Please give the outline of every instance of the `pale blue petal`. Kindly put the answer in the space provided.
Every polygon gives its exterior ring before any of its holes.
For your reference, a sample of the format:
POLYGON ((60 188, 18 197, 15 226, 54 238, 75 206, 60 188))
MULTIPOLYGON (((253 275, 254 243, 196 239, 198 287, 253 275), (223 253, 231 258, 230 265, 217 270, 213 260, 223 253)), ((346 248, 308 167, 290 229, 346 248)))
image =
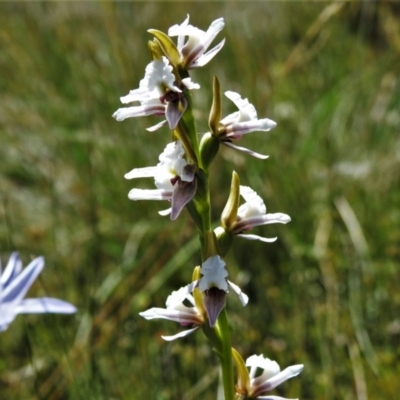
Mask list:
POLYGON ((21 272, 22 268, 22 263, 20 259, 19 260, 18 252, 13 252, 10 257, 6 267, 3 274, 1 274, 0 280, 0 284, 1 284, 3 289, 13 280, 15 276, 16 276, 21 272))
POLYGON ((69 314, 74 313, 77 311, 76 307, 69 303, 58 299, 43 297, 45 298, 26 299, 21 302, 16 308, 15 312, 21 314, 32 313, 52 313, 69 314))
POLYGON ((5 303, 9 303, 18 304, 22 300, 32 284, 35 280, 42 270, 44 266, 44 261, 43 257, 37 257, 0 293, 0 302, 5 303))

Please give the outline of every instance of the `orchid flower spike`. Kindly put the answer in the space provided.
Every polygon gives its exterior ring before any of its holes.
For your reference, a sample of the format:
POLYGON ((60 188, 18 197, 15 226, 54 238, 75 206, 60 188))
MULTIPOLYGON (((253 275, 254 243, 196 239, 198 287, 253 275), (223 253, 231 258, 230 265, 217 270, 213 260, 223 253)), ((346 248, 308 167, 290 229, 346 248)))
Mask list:
POLYGON ((175 220, 179 215, 181 211, 187 203, 191 201, 195 194, 197 187, 197 183, 195 175, 196 169, 196 165, 189 165, 184 157, 185 153, 181 142, 177 141, 167 145, 163 152, 159 157, 159 163, 153 167, 138 168, 134 169, 125 175, 126 179, 142 178, 147 177, 154 177, 155 183, 157 189, 151 190, 137 189, 133 189, 128 193, 128 198, 132 200, 167 200, 171 202, 171 208, 160 212, 161 215, 171 214, 171 220, 175 220))
POLYGON ((170 296, 167 299, 165 309, 161 308, 152 308, 143 312, 139 313, 139 315, 148 320, 155 319, 165 319, 180 323, 183 326, 192 328, 171 336, 162 336, 163 340, 170 341, 183 337, 185 337, 197 330, 206 320, 206 316, 201 308, 196 306, 193 296, 187 292, 187 288, 183 287, 177 291, 172 292, 170 296), (191 303, 193 307, 187 307, 182 303, 186 300, 191 303))
POLYGON ((264 238, 257 235, 249 234, 244 234, 242 233, 248 231, 257 226, 258 226, 276 223, 281 223, 286 224, 292 219, 286 214, 282 213, 266 214, 266 207, 260 196, 253 190, 249 187, 245 186, 240 186, 240 194, 246 202, 238 208, 236 219, 233 223, 230 229, 235 236, 250 240, 259 240, 265 242, 273 242, 277 240, 277 237, 273 238, 264 238))
POLYGON ((200 89, 199 85, 193 82, 188 78, 183 79, 180 85, 177 85, 176 78, 172 72, 173 68, 166 57, 162 56, 162 58, 153 61, 147 65, 144 78, 140 81, 139 88, 130 91, 128 95, 120 98, 121 102, 125 104, 133 102, 140 102, 141 105, 118 109, 112 116, 118 121, 122 121, 127 118, 154 115, 161 116, 166 115, 166 120, 146 130, 150 131, 154 131, 168 123, 170 130, 175 129, 179 121, 187 106, 187 101, 183 93, 183 89, 200 89))
POLYGON ((225 306, 226 300, 225 296, 229 287, 238 295, 243 306, 247 305, 249 298, 238 286, 226 279, 228 275, 228 273, 225 268, 226 263, 222 260, 220 256, 216 255, 209 258, 203 263, 200 272, 203 276, 199 279, 180 289, 181 298, 177 297, 178 301, 182 301, 187 294, 191 293, 197 287, 204 296, 204 306, 206 310, 210 327, 214 327, 220 313, 225 306))
POLYGON ((245 393, 247 399, 271 400, 276 399, 285 400, 285 398, 273 396, 264 396, 265 393, 272 390, 287 380, 296 376, 302 372, 304 366, 301 364, 290 366, 281 371, 279 366, 276 362, 264 357, 261 355, 253 355, 246 360, 246 366, 250 368, 249 376, 250 380, 250 389, 238 387, 238 390, 245 393), (256 376, 257 369, 261 369, 262 371, 261 375, 256 376))
POLYGON ((201 67, 208 63, 221 49, 225 43, 225 39, 212 49, 206 52, 212 42, 219 32, 223 29, 225 24, 223 18, 220 18, 212 22, 206 33, 203 31, 189 24, 189 14, 181 25, 175 25, 168 29, 168 36, 178 36, 177 48, 180 53, 182 66, 183 68, 190 69, 201 67), (185 36, 189 39, 184 43, 185 36))
POLYGON ((255 107, 246 99, 242 99, 238 93, 231 91, 227 91, 224 95, 233 101, 239 110, 229 115, 221 120, 218 137, 222 144, 251 155, 257 158, 264 159, 268 158, 268 156, 260 154, 243 147, 238 146, 232 143, 233 140, 241 139, 243 135, 256 131, 268 131, 272 129, 276 126, 275 122, 269 119, 258 119, 255 107))
POLYGON ((1 263, 0 266, 0 332, 5 331, 18 314, 35 313, 57 313, 68 314, 76 312, 76 308, 72 305, 64 301, 53 298, 47 298, 23 299, 30 287, 42 270, 44 266, 44 261, 43 257, 37 257, 24 269, 22 269, 22 264, 17 252, 13 252, 9 260, 3 273, 1 273, 1 263))

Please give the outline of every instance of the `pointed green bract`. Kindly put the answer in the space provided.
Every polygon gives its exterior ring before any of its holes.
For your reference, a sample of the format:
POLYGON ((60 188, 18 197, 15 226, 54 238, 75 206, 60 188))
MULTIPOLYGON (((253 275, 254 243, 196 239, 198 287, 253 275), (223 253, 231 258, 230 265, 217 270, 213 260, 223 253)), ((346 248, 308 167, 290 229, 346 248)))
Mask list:
POLYGON ((234 170, 232 174, 231 188, 229 197, 221 216, 221 222, 222 226, 225 230, 229 231, 236 219, 240 200, 240 182, 238 174, 234 170))
POLYGON ((221 118, 222 112, 222 98, 220 89, 220 85, 217 77, 214 75, 213 84, 213 101, 209 117, 209 121, 208 121, 211 132, 214 136, 218 136, 218 129, 221 118))
POLYGON ((163 56, 163 52, 159 42, 155 38, 153 41, 149 41, 148 44, 149 51, 153 61, 155 60, 159 60, 163 56))
MULTIPOLYGON (((195 303, 196 308, 200 311, 202 315, 206 317, 206 311, 204 306, 203 295, 197 287, 193 292, 193 296, 195 303)), ((199 280, 201 278, 200 271, 200 266, 196 266, 194 269, 192 276, 192 282, 199 280)))
POLYGON ((235 362, 237 368, 238 382, 237 387, 236 385, 236 390, 240 390, 240 394, 244 394, 245 395, 249 393, 251 387, 249 373, 244 361, 240 354, 233 348, 232 349, 232 355, 235 362))
POLYGON ((180 58, 180 54, 175 44, 170 37, 169 37, 164 33, 158 30, 151 29, 147 31, 155 36, 158 40, 164 55, 168 58, 173 67, 178 68, 181 62, 180 58))

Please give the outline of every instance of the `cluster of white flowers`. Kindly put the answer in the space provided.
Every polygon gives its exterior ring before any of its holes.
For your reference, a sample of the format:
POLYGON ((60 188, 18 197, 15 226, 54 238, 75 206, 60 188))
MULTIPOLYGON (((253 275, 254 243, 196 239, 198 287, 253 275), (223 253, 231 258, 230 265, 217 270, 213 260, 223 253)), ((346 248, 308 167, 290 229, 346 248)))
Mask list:
MULTIPOLYGON (((153 115, 165 117, 166 119, 146 130, 153 131, 167 125, 173 132, 174 142, 167 144, 156 166, 134 169, 125 175, 126 179, 153 177, 156 189, 132 189, 127 197, 132 200, 168 200, 172 207, 158 213, 162 215, 170 214, 171 220, 175 220, 183 209, 187 205, 195 198, 199 184, 198 174, 203 165, 198 163, 196 150, 188 155, 188 146, 193 145, 189 140, 184 142, 177 132, 189 104, 186 92, 201 87, 184 74, 185 78, 180 77, 180 72, 204 66, 222 49, 225 39, 212 49, 208 49, 214 39, 224 26, 223 18, 216 19, 205 32, 189 24, 189 15, 182 24, 172 26, 168 31, 169 37, 178 37, 176 47, 165 34, 150 30, 158 38, 153 44, 153 61, 149 63, 138 88, 130 91, 128 95, 121 97, 121 103, 139 103, 139 105, 118 109, 112 116, 120 122, 127 118, 153 115)), ((146 319, 166 319, 177 322, 188 329, 171 336, 162 336, 169 341, 187 336, 206 324, 212 328, 217 325, 219 316, 226 303, 226 294, 230 288, 237 294, 243 306, 247 305, 249 299, 238 286, 227 279, 228 275, 225 263, 215 249, 202 264, 199 272, 202 276, 171 294, 167 299, 166 308, 152 308, 139 314, 146 319)), ((226 91, 225 96, 234 103, 239 110, 220 119, 220 110, 214 113, 216 121, 210 124, 211 132, 206 133, 204 138, 210 138, 217 147, 221 144, 261 159, 269 157, 243 147, 233 144, 247 134, 256 131, 268 131, 277 126, 275 122, 267 118, 259 119, 254 106, 236 92, 226 91)), ((228 235, 266 242, 274 242, 276 238, 269 239, 246 233, 257 226, 278 223, 287 223, 291 220, 288 215, 281 213, 268 214, 264 202, 256 192, 247 186, 237 186, 236 197, 242 196, 246 202, 239 207, 237 200, 228 225, 222 230, 228 235)), ((245 364, 250 367, 250 373, 246 370, 248 386, 241 388, 238 383, 239 390, 248 398, 267 399, 279 399, 275 396, 261 396, 287 379, 299 374, 304 366, 296 365, 288 368, 281 372, 277 363, 259 356, 251 356, 245 364), (255 377, 257 368, 263 369, 262 375, 255 377)))

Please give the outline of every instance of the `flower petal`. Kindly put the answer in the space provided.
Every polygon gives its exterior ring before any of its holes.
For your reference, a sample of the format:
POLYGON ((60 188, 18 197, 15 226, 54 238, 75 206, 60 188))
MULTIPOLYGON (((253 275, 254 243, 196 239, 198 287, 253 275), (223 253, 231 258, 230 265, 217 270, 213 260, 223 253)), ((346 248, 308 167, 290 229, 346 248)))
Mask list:
POLYGON ((240 185, 240 194, 243 198, 245 200, 245 204, 241 205, 238 210, 238 216, 242 219, 246 219, 246 221, 252 218, 261 218, 265 215, 267 210, 264 202, 260 196, 252 189, 250 187, 240 185))
POLYGON ((279 366, 277 362, 265 357, 262 355, 252 355, 246 359, 246 366, 250 368, 250 376, 252 380, 255 376, 258 368, 263 369, 263 374, 256 379, 260 378, 259 380, 263 381, 267 380, 276 375, 281 371, 279 366))
POLYGON ((244 293, 242 291, 240 288, 240 287, 233 283, 228 280, 227 282, 228 284, 239 297, 240 300, 243 306, 246 306, 249 300, 248 296, 244 293))
POLYGON ((297 398, 298 399, 294 399, 284 398, 280 396, 268 395, 266 396, 257 396, 256 400, 300 400, 297 398))
POLYGON ((132 189, 128 194, 128 198, 135 201, 138 200, 170 200, 172 196, 172 193, 164 190, 156 189, 132 189))
POLYGON ((159 123, 151 127, 145 129, 148 130, 146 131, 153 132, 164 126, 168 124, 168 121, 166 120, 164 120, 159 123))
POLYGON ((4 271, 5 272, 1 274, 1 269, 0 272, 0 288, 2 287, 3 289, 21 272, 22 268, 22 263, 20 259, 19 258, 18 252, 13 252, 11 255, 4 271))
POLYGON ((168 309, 169 308, 175 307, 179 304, 183 302, 193 291, 198 285, 199 281, 194 281, 189 284, 183 287, 176 291, 172 292, 170 296, 167 299, 166 305, 168 309))
POLYGON ((0 332, 5 331, 13 320, 15 319, 16 315, 15 309, 14 305, 10 307, 10 304, 0 304, 0 332))
POLYGON ((223 18, 220 18, 212 22, 206 33, 205 32, 189 24, 189 17, 187 17, 185 21, 180 25, 173 25, 168 31, 168 36, 178 36, 178 48, 181 53, 182 60, 187 69, 203 66, 212 58, 216 55, 218 51, 222 48, 224 41, 208 52, 209 53, 204 54, 216 36, 223 28, 225 24, 223 18), (188 39, 184 45, 184 37, 187 35, 188 39))
POLYGON ((148 177, 155 177, 158 168, 156 167, 147 167, 143 168, 136 168, 132 170, 124 175, 125 179, 145 178, 148 177))
POLYGON ((257 131, 269 131, 274 128, 277 124, 273 121, 269 119, 265 118, 266 119, 254 120, 247 120, 243 122, 234 123, 226 127, 226 137, 230 138, 234 138, 237 136, 241 137, 246 134, 257 131))
POLYGON ((182 210, 185 206, 187 204, 192 200, 196 192, 197 188, 197 180, 195 179, 191 182, 184 183, 179 181, 172 194, 172 198, 171 203, 172 207, 171 214, 171 220, 175 220, 179 215, 182 210))
POLYGON ((210 50, 195 61, 191 64, 190 68, 193 69, 201 67, 205 65, 221 50, 225 43, 225 39, 223 39, 219 44, 210 50))
POLYGON ((290 366, 285 369, 277 374, 258 386, 254 394, 261 394, 271 390, 287 380, 300 374, 304 367, 301 363, 300 365, 296 365, 290 366))
POLYGON ((175 335, 169 336, 161 336, 164 340, 168 341, 172 341, 177 339, 180 338, 185 337, 189 335, 198 329, 199 329, 199 326, 198 326, 191 329, 183 331, 175 335))
POLYGON ((189 90, 200 89, 200 85, 192 81, 190 77, 182 79, 182 82, 187 89, 189 90))
POLYGON ((208 289, 204 292, 205 296, 204 297, 204 305, 207 312, 210 327, 214 327, 217 321, 219 315, 225 306, 226 302, 226 291, 219 289, 215 287, 211 287, 213 288, 208 289))
POLYGON ((161 104, 135 106, 123 108, 119 108, 112 116, 118 121, 122 121, 128 118, 135 117, 139 117, 153 115, 165 115, 166 106, 160 103, 161 104))
POLYGON ((259 153, 257 153, 251 150, 244 147, 238 146, 230 142, 226 141, 222 141, 221 143, 228 147, 232 148, 239 151, 246 153, 256 158, 262 159, 266 159, 270 157, 267 155, 263 155, 259 153))
POLYGON ((206 50, 218 34, 224 27, 225 25, 224 19, 222 17, 213 21, 208 29, 206 33, 201 40, 201 44, 203 45, 206 50))
POLYGON ((237 234, 234 236, 240 237, 244 239, 251 240, 256 240, 261 241, 267 243, 271 243, 276 241, 277 239, 277 237, 273 238, 265 238, 257 235, 251 234, 237 234))
POLYGON ((169 127, 171 130, 175 129, 178 124, 181 117, 186 109, 187 105, 187 101, 183 96, 182 101, 180 101, 168 102, 165 115, 169 125, 169 127))
POLYGON ((163 210, 159 211, 158 214, 162 216, 166 216, 171 214, 171 209, 172 211, 171 206, 170 208, 163 210))
MULTIPOLYGON (((243 99, 239 93, 231 91, 226 91, 224 94, 234 103, 239 110, 236 114, 235 112, 236 120, 233 122, 253 121, 251 120, 257 121, 257 113, 254 105, 249 102, 247 98, 243 99)), ((224 119, 220 122, 224 124, 224 119)), ((233 114, 228 117, 232 118, 233 114)))
POLYGON ((58 299, 43 297, 45 298, 26 299, 21 302, 16 309, 16 312, 20 314, 24 313, 56 313, 69 314, 74 313, 77 311, 76 307, 69 303, 58 299))
POLYGON ((32 284, 35 280, 42 270, 44 266, 44 261, 43 257, 37 257, 15 278, 13 280, 0 294, 0 303, 8 303, 17 305, 24 297, 32 284))
POLYGON ((195 308, 191 308, 181 305, 179 309, 165 308, 152 308, 143 312, 140 312, 139 315, 148 320, 157 319, 164 319, 169 320, 180 323, 181 325, 185 326, 194 324, 198 325, 202 322, 201 319, 195 308))

